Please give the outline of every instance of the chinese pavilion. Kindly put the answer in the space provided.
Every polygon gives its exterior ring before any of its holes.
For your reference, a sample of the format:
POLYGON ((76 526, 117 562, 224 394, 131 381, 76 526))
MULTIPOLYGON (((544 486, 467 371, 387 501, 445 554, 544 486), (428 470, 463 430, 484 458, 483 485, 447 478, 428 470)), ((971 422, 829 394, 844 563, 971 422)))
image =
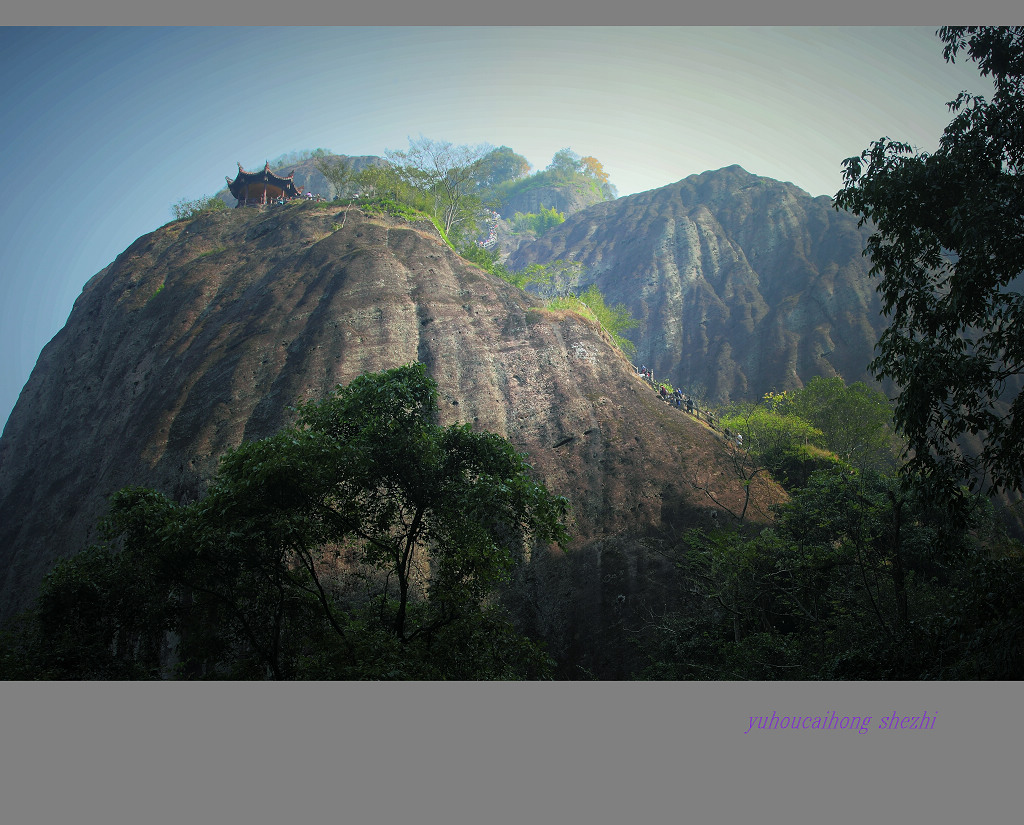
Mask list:
POLYGON ((225 177, 231 194, 237 199, 236 207, 265 205, 281 198, 293 198, 301 196, 301 189, 296 188, 293 181, 294 171, 286 179, 271 172, 268 161, 261 172, 246 172, 238 162, 238 173, 233 182, 229 177, 225 177))

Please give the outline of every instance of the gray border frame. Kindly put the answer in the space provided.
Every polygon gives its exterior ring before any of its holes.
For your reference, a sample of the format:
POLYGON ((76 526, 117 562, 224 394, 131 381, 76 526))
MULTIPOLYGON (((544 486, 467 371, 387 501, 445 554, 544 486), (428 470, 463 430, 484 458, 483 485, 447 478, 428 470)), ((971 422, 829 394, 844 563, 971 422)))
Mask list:
MULTIPOLYGON (((361 823, 417 821, 459 823, 568 822, 613 823, 741 822, 749 819, 794 822, 1018 822, 1020 722, 1016 708, 1021 689, 1015 684, 737 683, 393 684, 4 684, 0 686, 0 819, 17 823, 91 822, 128 823, 335 821, 361 823), (745 731, 753 715, 830 715, 882 715, 927 713, 937 718, 933 731, 745 731)), ((964 17, 960 2, 822 8, 809 0, 717 3, 691 10, 665 0, 625 5, 579 1, 482 8, 469 0, 423 3, 391 0, 348 10, 320 0, 295 4, 188 3, 145 9, 128 0, 46 1, 5 12, 5 24, 289 24, 683 24, 806 24, 914 23, 964 17)), ((971 22, 1014 23, 1023 13, 1001 2, 970 5, 971 22)))

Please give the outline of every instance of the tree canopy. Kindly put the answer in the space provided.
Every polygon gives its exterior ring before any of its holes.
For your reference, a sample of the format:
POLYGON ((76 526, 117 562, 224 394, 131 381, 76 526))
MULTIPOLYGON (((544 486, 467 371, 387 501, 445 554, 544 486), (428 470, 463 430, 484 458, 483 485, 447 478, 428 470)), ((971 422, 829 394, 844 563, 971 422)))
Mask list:
POLYGON ((1024 363, 1024 280, 1024 182, 1024 28, 944 27, 938 30, 947 62, 964 52, 995 85, 991 99, 963 92, 948 105, 954 115, 933 154, 883 136, 858 156, 844 160, 844 187, 835 197, 835 207, 850 211, 873 228, 867 247, 889 325, 878 343, 871 367, 877 377, 892 379, 900 390, 894 411, 896 423, 910 444, 909 469, 932 479, 952 494, 963 480, 973 489, 1021 490, 1024 485, 1024 396, 1021 392, 1024 363), (966 434, 980 437, 983 447, 974 458, 962 446, 966 434))
POLYGON ((787 501, 777 505, 775 523, 753 535, 737 530, 689 531, 672 555, 690 593, 705 600, 702 606, 653 618, 639 635, 650 662, 644 676, 659 679, 1019 679, 1024 665, 1018 639, 1024 624, 1021 596, 1024 568, 1019 552, 1003 553, 993 535, 991 503, 969 495, 961 519, 950 519, 927 490, 872 471, 853 474, 838 465, 816 471, 787 501))
POLYGON ((566 503, 532 478, 524 457, 500 437, 462 425, 437 425, 437 389, 420 363, 359 377, 324 400, 299 405, 297 424, 265 439, 244 444, 224 456, 207 495, 193 504, 176 504, 155 491, 132 487, 116 494, 102 530, 108 542, 64 561, 46 580, 28 633, 21 638, 25 671, 46 678, 135 678, 159 675, 167 631, 177 633, 178 673, 186 677, 273 678, 521 678, 546 674, 549 662, 537 646, 514 630, 493 597, 533 543, 564 541, 566 503))
POLYGON ((314 164, 328 182, 333 198, 340 198, 346 195, 347 191, 357 182, 357 174, 353 169, 351 161, 343 158, 332 159, 323 155, 314 155, 314 164))
POLYGON ((564 222, 566 217, 564 213, 559 212, 553 207, 549 209, 541 206, 539 213, 528 213, 516 212, 510 221, 513 231, 518 233, 525 232, 532 232, 538 236, 564 222))
POLYGON ((522 178, 529 174, 531 165, 525 157, 514 152, 510 147, 502 146, 487 153, 481 160, 477 176, 477 182, 480 187, 489 188, 508 181, 514 181, 522 178))
POLYGON ((782 393, 769 393, 765 400, 773 411, 796 416, 811 424, 821 431, 820 444, 857 469, 890 472, 896 469, 903 443, 895 436, 892 405, 880 390, 858 381, 848 386, 838 375, 828 378, 819 376, 814 378, 799 390, 782 393))
POLYGON ((446 236, 450 236, 455 226, 474 224, 476 213, 480 206, 480 199, 474 192, 481 173, 481 165, 492 148, 485 144, 476 146, 456 145, 448 141, 433 140, 422 136, 415 140, 410 139, 409 150, 390 150, 385 153, 388 161, 408 184, 430 192, 435 200, 435 210, 446 236))

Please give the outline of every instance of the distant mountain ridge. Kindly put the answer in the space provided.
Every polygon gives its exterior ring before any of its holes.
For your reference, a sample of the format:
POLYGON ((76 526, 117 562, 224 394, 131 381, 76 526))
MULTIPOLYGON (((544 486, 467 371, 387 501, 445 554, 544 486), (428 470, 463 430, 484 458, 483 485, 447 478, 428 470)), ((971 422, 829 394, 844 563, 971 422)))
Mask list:
POLYGON ((689 177, 675 184, 587 207, 532 243, 520 245, 507 262, 514 269, 562 258, 584 262, 589 272, 586 282, 595 282, 610 302, 626 304, 642 324, 632 337, 637 346, 637 358, 675 386, 703 386, 709 399, 719 402, 758 397, 767 391, 798 388, 815 376, 841 375, 846 381, 872 380, 866 369, 876 340, 885 326, 863 249, 868 233, 852 216, 834 210, 829 197, 813 197, 795 186, 748 173, 737 165, 689 177))

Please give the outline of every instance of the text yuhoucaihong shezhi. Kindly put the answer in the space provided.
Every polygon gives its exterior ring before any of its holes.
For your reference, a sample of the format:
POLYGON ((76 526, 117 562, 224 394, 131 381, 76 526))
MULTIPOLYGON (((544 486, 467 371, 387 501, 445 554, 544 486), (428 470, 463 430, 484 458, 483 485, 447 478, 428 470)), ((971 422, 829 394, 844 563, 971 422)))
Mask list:
MULTIPOLYGON (((795 730, 800 729, 823 730, 854 730, 862 734, 869 732, 872 716, 842 716, 834 712, 824 716, 780 716, 774 711, 771 716, 751 716, 747 733, 757 730, 795 730)), ((894 713, 881 718, 876 728, 884 730, 933 730, 937 716, 925 714, 917 716, 900 716, 894 713)))

